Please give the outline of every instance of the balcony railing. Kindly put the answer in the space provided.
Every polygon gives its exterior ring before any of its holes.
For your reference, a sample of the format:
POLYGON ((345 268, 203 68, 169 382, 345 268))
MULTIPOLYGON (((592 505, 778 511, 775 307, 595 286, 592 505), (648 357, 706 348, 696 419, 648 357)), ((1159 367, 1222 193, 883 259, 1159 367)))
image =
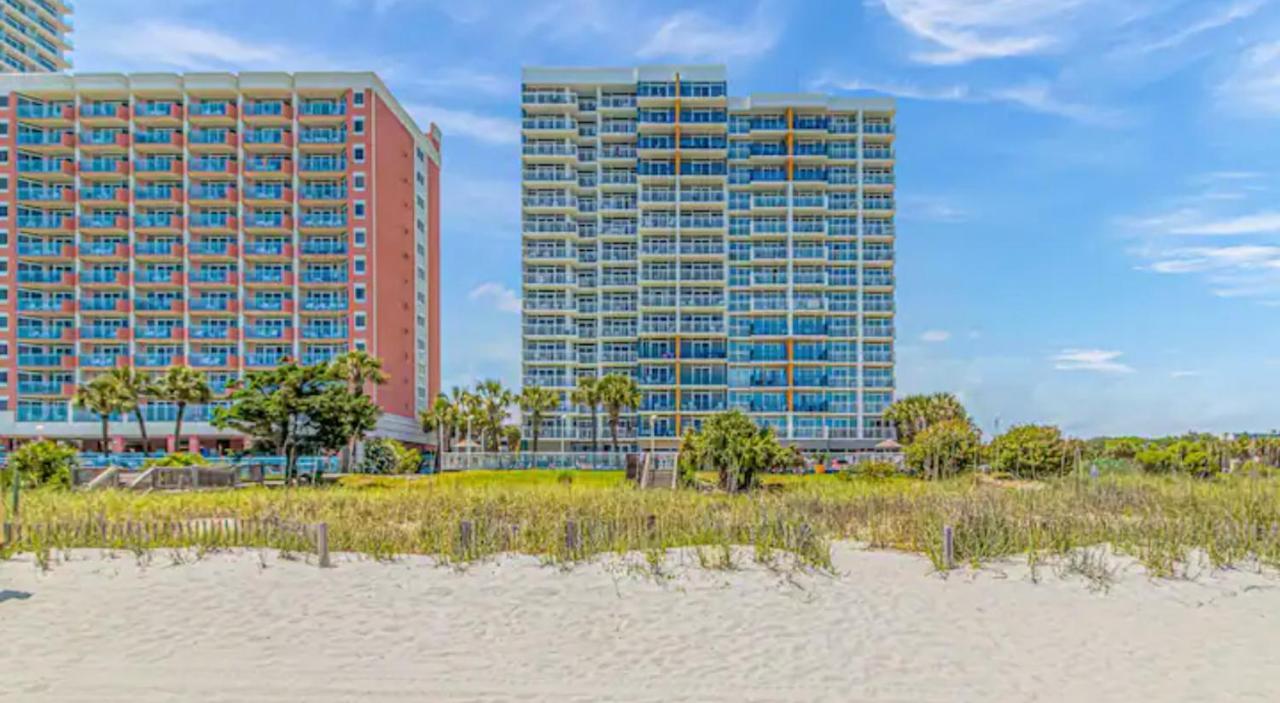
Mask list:
POLYGON ((301 246, 302 253, 308 255, 339 255, 346 254, 348 250, 346 242, 332 241, 304 241, 301 246))

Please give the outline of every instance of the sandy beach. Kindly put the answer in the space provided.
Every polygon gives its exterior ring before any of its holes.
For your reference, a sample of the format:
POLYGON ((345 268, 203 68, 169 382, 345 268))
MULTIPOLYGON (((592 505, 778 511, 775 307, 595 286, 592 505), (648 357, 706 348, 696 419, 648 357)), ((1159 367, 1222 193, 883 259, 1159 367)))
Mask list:
POLYGON ((614 558, 562 570, 528 557, 508 557, 458 570, 416 556, 385 564, 340 554, 331 570, 258 552, 220 553, 178 565, 171 554, 156 553, 144 568, 132 554, 82 550, 43 573, 25 554, 0 566, 0 699, 28 701, 897 701, 1273 701, 1280 697, 1280 581, 1275 576, 1239 571, 1197 574, 1192 580, 1150 580, 1137 565, 1119 561, 1116 581, 1103 593, 1079 577, 1062 577, 1046 569, 1034 581, 1024 562, 940 577, 922 557, 835 545, 836 576, 766 570, 744 555, 735 571, 704 571, 690 552, 673 553, 659 577, 614 558))

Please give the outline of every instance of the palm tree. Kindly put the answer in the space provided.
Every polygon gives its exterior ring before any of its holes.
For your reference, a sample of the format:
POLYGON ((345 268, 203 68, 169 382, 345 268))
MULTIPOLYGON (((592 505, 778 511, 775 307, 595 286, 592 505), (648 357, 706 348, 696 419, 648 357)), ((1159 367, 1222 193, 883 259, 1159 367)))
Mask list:
POLYGON ((118 388, 110 376, 101 374, 89 382, 78 387, 73 397, 73 402, 76 407, 93 412, 99 416, 101 422, 102 436, 102 449, 103 453, 109 453, 109 420, 110 416, 122 410, 124 403, 118 392, 118 388))
POLYGON ((440 393, 431 407, 421 412, 419 418, 425 432, 436 431, 438 445, 436 455, 438 469, 442 464, 442 454, 448 450, 459 413, 459 409, 447 395, 440 393))
POLYGON ((181 445, 182 437, 182 427, 186 409, 189 404, 203 405, 213 400, 214 393, 204 373, 186 366, 172 366, 158 379, 157 397, 174 403, 177 408, 174 433, 175 445, 181 445))
POLYGON ((589 407, 592 415, 591 429, 592 451, 598 453, 598 411, 601 400, 599 389, 599 379, 594 376, 580 376, 577 381, 577 385, 571 394, 571 402, 589 407))
POLYGON ((508 407, 514 402, 514 395, 502 386, 498 380, 489 379, 478 384, 476 393, 482 426, 482 437, 487 435, 490 439, 490 451, 498 451, 503 425, 508 416, 508 407))
POLYGON ((956 420, 971 424, 968 413, 953 393, 936 393, 929 395, 911 395, 897 400, 886 409, 884 415, 886 419, 893 423, 899 440, 904 444, 910 444, 917 435, 932 425, 951 420, 956 420))
POLYGON ((608 374, 599 380, 599 387, 600 401, 606 412, 609 421, 614 452, 618 447, 618 427, 621 415, 624 411, 637 409, 641 400, 641 393, 639 387, 634 378, 620 374, 608 374))
POLYGON ((536 386, 524 387, 518 399, 520 408, 529 420, 531 428, 531 451, 536 454, 538 450, 540 428, 546 413, 552 411, 560 405, 560 394, 549 389, 536 386))
MULTIPOLYGON (((330 368, 335 376, 347 384, 351 393, 364 395, 366 386, 371 383, 380 385, 386 382, 389 377, 382 369, 382 363, 380 359, 360 350, 344 352, 330 361, 330 368)), ((363 433, 359 432, 349 437, 347 447, 343 454, 343 471, 349 470, 355 451, 355 446, 363 433)))
POLYGON ((148 396, 154 395, 156 388, 152 379, 146 373, 140 372, 129 366, 112 368, 106 375, 114 386, 121 402, 119 410, 125 413, 133 412, 139 427, 141 438, 145 448, 149 441, 146 429, 144 414, 144 403, 148 396))

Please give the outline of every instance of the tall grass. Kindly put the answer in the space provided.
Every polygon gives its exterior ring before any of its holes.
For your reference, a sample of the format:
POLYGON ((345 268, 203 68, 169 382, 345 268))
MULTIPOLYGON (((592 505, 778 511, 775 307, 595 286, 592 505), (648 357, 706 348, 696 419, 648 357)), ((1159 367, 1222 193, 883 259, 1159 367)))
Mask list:
MULTIPOLYGON (((1173 575, 1197 550, 1216 568, 1244 563, 1280 568, 1280 481, 1258 478, 1196 479, 1142 476, 1057 480, 1027 488, 992 485, 969 477, 931 483, 906 479, 841 481, 828 476, 769 478, 763 490, 751 495, 706 494, 689 491, 640 491, 624 483, 618 474, 579 472, 472 473, 416 479, 360 479, 332 488, 250 489, 169 494, 116 492, 34 492, 25 496, 23 523, 180 522, 214 517, 329 524, 330 549, 387 558, 402 554, 428 554, 460 563, 509 551, 540 555, 554 562, 569 562, 608 552, 644 551, 654 554, 672 547, 752 546, 761 559, 785 550, 812 567, 830 566, 829 540, 852 538, 870 546, 923 553, 942 569, 941 534, 943 525, 954 526, 956 559, 975 564, 1015 555, 1077 557, 1080 549, 1105 544, 1140 561, 1155 575, 1173 575), (572 523, 577 539, 566 539, 566 524, 572 523)), ((108 547, 91 531, 59 537, 56 547, 108 547)), ((223 534, 210 547, 232 546, 239 538, 223 534)), ((200 544, 201 532, 188 530, 187 543, 200 544)))

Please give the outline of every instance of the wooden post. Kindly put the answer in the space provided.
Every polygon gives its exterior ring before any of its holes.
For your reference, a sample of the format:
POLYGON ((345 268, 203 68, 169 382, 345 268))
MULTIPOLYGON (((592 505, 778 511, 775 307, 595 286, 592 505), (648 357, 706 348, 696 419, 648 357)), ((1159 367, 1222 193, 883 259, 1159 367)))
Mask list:
POLYGON ((192 490, 197 489, 199 485, 199 468, 195 466, 191 466, 188 471, 192 490))
POLYGON ((468 520, 462 520, 459 525, 460 547, 465 556, 471 553, 473 541, 473 523, 468 520))
POLYGON ((567 551, 574 554, 578 549, 580 541, 579 529, 576 521, 570 520, 565 523, 565 546, 567 551))
POLYGON ((646 532, 651 537, 656 534, 657 528, 657 519, 656 515, 651 514, 646 517, 646 532))
POLYGON ((331 567, 329 549, 327 523, 319 523, 316 527, 316 547, 319 558, 319 566, 323 568, 331 567))
POLYGON ((952 526, 947 525, 943 527, 943 562, 945 570, 950 570, 954 568, 954 532, 952 526))

